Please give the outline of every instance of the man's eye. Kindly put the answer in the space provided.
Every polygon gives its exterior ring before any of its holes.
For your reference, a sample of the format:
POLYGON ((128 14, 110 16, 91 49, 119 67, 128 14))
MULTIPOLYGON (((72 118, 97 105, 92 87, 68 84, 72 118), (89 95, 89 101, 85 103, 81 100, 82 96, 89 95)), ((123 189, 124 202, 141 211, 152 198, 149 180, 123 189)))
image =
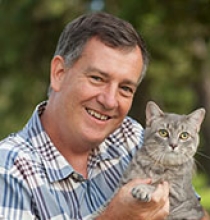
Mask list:
POLYGON ((91 78, 92 79, 95 81, 101 82, 102 80, 102 78, 94 75, 92 75, 91 78))
POLYGON ((126 86, 122 86, 121 88, 123 91, 123 92, 131 95, 134 94, 134 90, 130 87, 126 86))

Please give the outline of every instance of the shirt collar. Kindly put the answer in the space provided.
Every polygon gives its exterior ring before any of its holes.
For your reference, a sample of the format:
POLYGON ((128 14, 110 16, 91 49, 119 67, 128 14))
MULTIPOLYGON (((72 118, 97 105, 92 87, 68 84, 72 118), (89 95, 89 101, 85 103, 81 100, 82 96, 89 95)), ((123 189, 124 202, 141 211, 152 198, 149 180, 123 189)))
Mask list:
MULTIPOLYGON (((23 138, 27 140, 32 147, 35 148, 39 158, 40 157, 45 169, 50 182, 58 181, 63 179, 74 173, 74 169, 68 162, 60 153, 51 141, 49 137, 45 131, 41 123, 40 118, 41 115, 44 111, 48 101, 44 101, 37 106, 31 118, 25 127, 20 134, 23 138)), ((99 147, 93 150, 91 157, 98 161, 115 159, 120 157, 121 154, 118 147, 122 141, 122 134, 119 128, 102 143, 99 146, 99 147)))
POLYGON ((41 162, 42 162, 50 182, 58 181, 67 177, 74 172, 72 167, 60 153, 56 148, 45 131, 41 123, 40 119, 40 115, 42 114, 45 109, 47 103, 46 101, 41 103, 36 107, 36 108, 31 118, 23 130, 20 134, 25 140, 26 138, 30 146, 32 146, 35 150, 37 154, 37 158, 41 158, 41 162))

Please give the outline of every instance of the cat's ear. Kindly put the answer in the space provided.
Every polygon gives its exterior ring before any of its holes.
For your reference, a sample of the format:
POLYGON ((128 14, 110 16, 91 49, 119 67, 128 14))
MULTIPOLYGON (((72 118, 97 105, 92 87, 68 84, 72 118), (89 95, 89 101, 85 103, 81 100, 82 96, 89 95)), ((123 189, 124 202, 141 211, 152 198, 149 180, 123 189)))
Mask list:
POLYGON ((195 110, 195 111, 188 115, 189 120, 193 121, 191 122, 195 124, 197 132, 201 131, 200 130, 201 124, 203 122, 205 115, 205 109, 203 108, 202 108, 195 110))
POLYGON ((146 106, 146 125, 149 126, 151 125, 151 121, 158 117, 160 117, 164 115, 163 111, 162 111, 156 103, 152 101, 149 101, 146 106))

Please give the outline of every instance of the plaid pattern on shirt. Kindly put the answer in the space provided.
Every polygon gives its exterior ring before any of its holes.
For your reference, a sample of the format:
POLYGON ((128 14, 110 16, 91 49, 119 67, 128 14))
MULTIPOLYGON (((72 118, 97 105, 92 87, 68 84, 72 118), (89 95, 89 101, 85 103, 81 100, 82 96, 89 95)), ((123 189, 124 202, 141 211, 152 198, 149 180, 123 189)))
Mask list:
POLYGON ((41 125, 40 119, 40 115, 45 109, 46 101, 37 106, 37 107, 28 123, 20 132, 13 134, 1 141, 0 146, 0 219, 17 220, 65 220, 83 220, 91 219, 91 214, 112 197, 118 185, 123 172, 129 163, 137 149, 142 146, 143 140, 143 130, 140 124, 128 117, 125 118, 121 126, 98 147, 91 152, 88 165, 88 179, 84 179, 79 173, 75 172, 72 167, 59 152, 53 144, 41 125))

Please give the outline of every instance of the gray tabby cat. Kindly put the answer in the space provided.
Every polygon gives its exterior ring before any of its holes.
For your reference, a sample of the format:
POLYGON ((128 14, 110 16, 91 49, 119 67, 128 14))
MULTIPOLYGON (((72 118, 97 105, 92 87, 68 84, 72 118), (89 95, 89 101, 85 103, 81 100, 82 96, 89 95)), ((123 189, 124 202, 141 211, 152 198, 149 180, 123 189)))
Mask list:
POLYGON ((198 134, 200 127, 205 115, 205 110, 201 108, 188 115, 181 115, 169 113, 165 113, 153 102, 148 102, 146 109, 146 124, 144 145, 142 147, 137 153, 128 168, 122 180, 122 184, 124 184, 135 178, 152 178, 153 184, 151 185, 141 184, 134 188, 133 187, 132 195, 137 199, 146 202, 150 201, 152 192, 155 190, 155 185, 164 180, 168 181, 170 186, 169 201, 170 199, 170 213, 167 220, 200 220, 203 216, 203 211, 191 183, 194 164, 193 156, 195 155, 199 142, 199 138, 198 134))

